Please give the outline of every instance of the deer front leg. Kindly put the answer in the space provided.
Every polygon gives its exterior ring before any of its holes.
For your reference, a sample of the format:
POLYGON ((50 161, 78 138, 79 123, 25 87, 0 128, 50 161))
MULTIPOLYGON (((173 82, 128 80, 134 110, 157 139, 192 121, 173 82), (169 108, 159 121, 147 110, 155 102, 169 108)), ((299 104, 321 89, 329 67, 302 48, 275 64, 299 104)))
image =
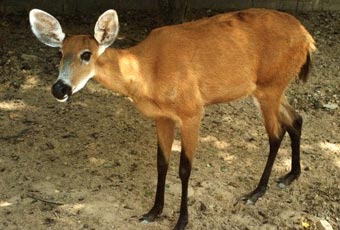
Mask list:
POLYGON ((200 121, 201 116, 193 118, 183 121, 181 129, 181 138, 182 144, 181 142, 182 147, 180 159, 179 175, 181 180, 182 186, 182 191, 180 211, 180 215, 177 223, 174 230, 184 230, 188 222, 188 209, 187 205, 188 189, 189 178, 191 173, 192 163, 198 141, 200 121))
POLYGON ((174 133, 175 123, 169 119, 161 118, 156 120, 157 135, 158 139, 157 160, 157 167, 158 177, 156 194, 154 204, 150 211, 142 216, 139 220, 146 222, 152 222, 162 213, 164 205, 164 196, 166 177, 168 168, 169 158, 171 153, 171 149, 174 138, 174 133))

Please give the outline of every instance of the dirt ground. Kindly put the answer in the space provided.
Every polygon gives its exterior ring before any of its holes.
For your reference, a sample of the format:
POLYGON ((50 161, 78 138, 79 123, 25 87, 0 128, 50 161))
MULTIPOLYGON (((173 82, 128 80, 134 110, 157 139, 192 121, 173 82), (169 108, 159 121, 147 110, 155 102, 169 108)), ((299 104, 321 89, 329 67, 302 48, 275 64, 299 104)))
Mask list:
MULTIPOLYGON (((141 116, 128 100, 109 91, 92 81, 68 103, 58 103, 51 95, 50 88, 57 76, 59 58, 57 50, 43 46, 32 34, 29 27, 27 15, 19 16, 8 15, 1 16, 0 25, 0 171, 0 229, 171 229, 177 221, 180 199, 180 181, 178 176, 179 140, 175 142, 166 188, 166 202, 163 214, 156 222, 148 224, 139 223, 138 218, 152 207, 156 183, 156 139, 154 122, 141 116)), ((267 193, 254 205, 246 205, 236 202, 240 197, 255 188, 264 167, 268 152, 267 138, 259 113, 249 98, 235 102, 208 107, 202 124, 200 143, 194 163, 189 192, 189 229, 318 229, 317 224, 323 218, 336 229, 340 229, 340 32, 340 13, 320 12, 297 15, 316 39, 318 50, 313 57, 314 68, 307 84, 293 83, 287 93, 289 100, 304 118, 304 128, 302 138, 302 176, 287 189, 279 189, 275 180, 290 170, 290 144, 286 136, 275 164, 267 193)), ((157 23, 155 15, 144 12, 120 12, 121 33, 126 38, 115 42, 115 47, 127 47, 144 38, 157 23)), ((59 17, 65 31, 72 34, 91 32, 99 14, 83 17, 59 17)), ((195 17, 214 14, 209 10, 194 13, 195 17)))

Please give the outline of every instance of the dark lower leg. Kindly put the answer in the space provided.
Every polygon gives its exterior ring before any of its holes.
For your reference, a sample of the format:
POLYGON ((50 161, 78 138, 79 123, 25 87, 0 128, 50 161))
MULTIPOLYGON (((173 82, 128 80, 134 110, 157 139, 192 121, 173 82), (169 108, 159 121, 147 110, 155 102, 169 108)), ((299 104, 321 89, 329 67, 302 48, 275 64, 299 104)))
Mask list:
POLYGON ((250 204, 254 204, 258 199, 259 197, 263 196, 266 191, 269 179, 275 159, 277 155, 278 150, 282 141, 285 131, 283 131, 279 138, 269 138, 270 149, 269 154, 265 168, 258 185, 256 189, 244 197, 243 200, 247 200, 245 201, 250 204))
POLYGON ((296 120, 294 122, 293 127, 287 127, 287 131, 289 135, 291 140, 292 160, 291 167, 291 171, 286 175, 280 178, 278 182, 279 182, 280 187, 284 187, 289 185, 290 184, 296 179, 298 178, 301 172, 300 159, 300 144, 302 125, 303 121, 301 117, 302 116, 298 116, 296 120))
POLYGON ((166 176, 168 168, 168 161, 165 159, 164 154, 162 150, 158 144, 157 157, 157 166, 158 176, 157 187, 154 205, 149 212, 142 216, 141 221, 147 221, 149 222, 154 221, 157 216, 161 214, 164 206, 164 198, 165 186, 166 176))
POLYGON ((182 195, 181 200, 180 215, 177 223, 174 229, 177 230, 184 230, 188 222, 188 210, 187 206, 188 188, 188 184, 191 171, 191 163, 189 159, 187 157, 184 151, 182 150, 180 159, 180 163, 179 174, 182 184, 182 195))

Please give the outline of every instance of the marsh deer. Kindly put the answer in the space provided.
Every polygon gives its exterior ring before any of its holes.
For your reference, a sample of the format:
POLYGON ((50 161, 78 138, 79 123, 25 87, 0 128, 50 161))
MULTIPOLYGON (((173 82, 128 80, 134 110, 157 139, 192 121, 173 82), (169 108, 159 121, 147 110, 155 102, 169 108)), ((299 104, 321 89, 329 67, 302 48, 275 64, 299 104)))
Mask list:
POLYGON ((243 197, 247 203, 254 203, 265 193, 274 161, 284 135, 288 132, 291 142, 292 159, 290 172, 279 179, 280 186, 287 186, 300 176, 300 140, 302 125, 302 118, 289 104, 284 94, 287 87, 292 80, 297 77, 306 82, 310 63, 310 54, 315 48, 313 38, 296 18, 286 13, 273 10, 253 9, 228 13, 178 25, 164 27, 153 30, 146 39, 134 47, 120 50, 109 48, 117 36, 119 27, 117 12, 109 9, 99 17, 94 29, 94 35, 83 35, 65 36, 60 24, 52 15, 34 8, 30 13, 29 18, 33 32, 40 41, 48 46, 61 48, 62 54, 58 78, 52 87, 52 94, 60 101, 66 101, 75 93, 85 86, 88 80, 93 78, 106 87, 123 95, 130 97, 137 108, 142 114, 155 119, 158 142, 157 159, 158 180, 154 206, 140 219, 146 222, 153 220, 163 212, 165 183, 174 135, 175 125, 179 127, 181 135, 181 147, 179 173, 182 185, 180 213, 175 229, 185 229, 188 222, 187 198, 188 184, 195 152, 199 137, 199 129, 205 106, 217 103, 228 102, 251 95, 262 113, 265 127, 269 138, 269 156, 258 185, 253 191, 243 197))

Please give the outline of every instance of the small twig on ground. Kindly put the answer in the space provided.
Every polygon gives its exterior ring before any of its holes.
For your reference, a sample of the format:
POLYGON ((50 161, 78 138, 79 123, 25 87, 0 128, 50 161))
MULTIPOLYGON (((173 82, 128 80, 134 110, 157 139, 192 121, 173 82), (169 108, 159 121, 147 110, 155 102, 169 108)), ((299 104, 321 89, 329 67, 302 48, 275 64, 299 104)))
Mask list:
POLYGON ((20 131, 20 132, 15 135, 1 137, 0 135, 0 140, 3 140, 8 141, 8 140, 20 138, 21 136, 25 135, 27 131, 29 131, 28 127, 27 129, 24 129, 20 131))
POLYGON ((28 193, 27 196, 28 197, 33 199, 36 200, 46 203, 56 205, 64 205, 64 203, 59 202, 51 200, 47 200, 37 196, 31 193, 28 193))

